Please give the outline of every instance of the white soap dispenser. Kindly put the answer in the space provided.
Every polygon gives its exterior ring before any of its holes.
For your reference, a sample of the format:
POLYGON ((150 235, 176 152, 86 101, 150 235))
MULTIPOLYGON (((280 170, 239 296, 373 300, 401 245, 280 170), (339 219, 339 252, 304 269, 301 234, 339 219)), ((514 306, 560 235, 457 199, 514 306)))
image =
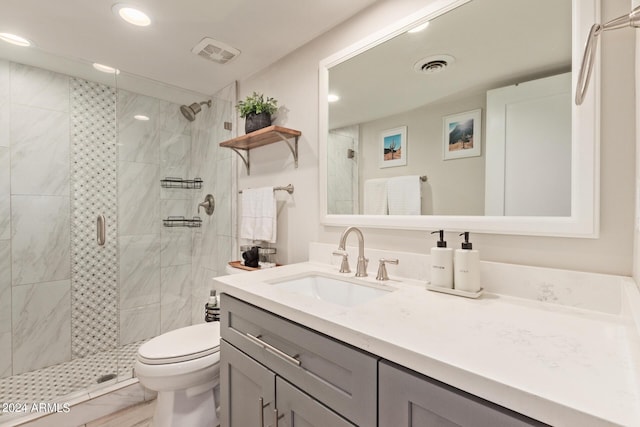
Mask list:
POLYGON ((479 251, 472 248, 472 244, 469 240, 469 232, 460 233, 460 236, 464 236, 464 241, 461 246, 461 249, 456 249, 454 257, 454 288, 461 291, 475 293, 479 292, 481 288, 480 283, 480 264, 479 251))
POLYGON ((446 288, 453 288, 454 281, 453 264, 453 248, 447 248, 447 244, 444 240, 444 229, 430 233, 432 234, 439 233, 439 239, 436 247, 432 247, 430 252, 431 258, 431 285, 446 288))

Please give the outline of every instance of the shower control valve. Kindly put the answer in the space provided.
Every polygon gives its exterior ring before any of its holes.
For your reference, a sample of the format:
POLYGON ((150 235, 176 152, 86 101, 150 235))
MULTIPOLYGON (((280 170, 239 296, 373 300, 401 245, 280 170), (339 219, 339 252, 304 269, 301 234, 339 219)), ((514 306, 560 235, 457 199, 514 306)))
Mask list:
POLYGON ((211 194, 207 194, 204 201, 198 205, 198 214, 200 211, 201 206, 205 209, 205 213, 210 216, 214 213, 215 207, 215 200, 213 195, 211 194))

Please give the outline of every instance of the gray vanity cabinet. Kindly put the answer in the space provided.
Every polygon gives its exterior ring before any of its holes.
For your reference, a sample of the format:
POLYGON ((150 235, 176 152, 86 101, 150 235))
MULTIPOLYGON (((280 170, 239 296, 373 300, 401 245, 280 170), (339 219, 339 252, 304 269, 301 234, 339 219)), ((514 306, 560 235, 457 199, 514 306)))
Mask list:
POLYGON ((228 393, 221 403, 221 426, 225 426, 286 427, 300 426, 313 427, 355 427, 350 423, 317 401, 295 387, 226 342, 222 340, 221 349, 225 355, 221 362, 221 389, 228 393), (277 425, 275 420, 277 416, 277 425))
POLYGON ((379 366, 379 427, 395 427, 399 426, 416 427, 458 427, 462 426, 485 427, 504 427, 545 426, 543 424, 437 381, 386 361, 380 361, 379 366))
POLYGON ((543 424, 502 407, 355 348, 223 293, 221 304, 221 427, 344 427, 349 426, 372 427, 504 427, 543 426, 543 424))
POLYGON ((256 409, 261 396, 265 406, 270 404, 264 426, 273 425, 273 409, 277 408, 281 417, 278 427, 290 425, 303 426, 346 426, 377 427, 377 368, 378 358, 321 334, 222 293, 221 308, 221 406, 222 427, 244 427, 263 424, 245 423, 236 423, 236 417, 256 417, 261 413, 256 409), (275 407, 267 397, 261 378, 268 378, 269 374, 275 374, 275 407), (243 407, 254 415, 234 414, 243 407), (259 371, 257 366, 267 372, 259 371), (249 360, 240 362, 241 358, 249 360))

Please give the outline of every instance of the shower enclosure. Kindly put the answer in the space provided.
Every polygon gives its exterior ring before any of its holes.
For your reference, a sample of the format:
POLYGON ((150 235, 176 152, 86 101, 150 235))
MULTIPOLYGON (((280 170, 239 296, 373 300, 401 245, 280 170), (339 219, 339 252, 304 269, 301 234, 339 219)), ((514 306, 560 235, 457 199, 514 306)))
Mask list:
MULTIPOLYGON (((211 287, 211 278, 224 273, 224 267, 233 252, 232 217, 232 158, 229 152, 219 149, 218 142, 232 137, 224 122, 231 122, 231 98, 183 92, 182 99, 171 100, 179 90, 137 78, 145 94, 137 93, 133 77, 121 75, 106 83, 75 77, 0 59, 0 403, 64 402, 102 386, 131 378, 133 362, 139 343, 164 332, 203 321, 203 308, 211 287), (187 227, 165 227, 163 219, 182 217, 190 219, 197 215, 197 207, 210 192, 216 198, 214 215, 199 214, 201 221, 183 221, 187 227), (182 115, 179 106, 203 99, 213 99, 191 122, 182 115), (195 185, 161 186, 165 178, 202 181, 195 185)), ((1 414, 1 423, 19 414, 1 414)))

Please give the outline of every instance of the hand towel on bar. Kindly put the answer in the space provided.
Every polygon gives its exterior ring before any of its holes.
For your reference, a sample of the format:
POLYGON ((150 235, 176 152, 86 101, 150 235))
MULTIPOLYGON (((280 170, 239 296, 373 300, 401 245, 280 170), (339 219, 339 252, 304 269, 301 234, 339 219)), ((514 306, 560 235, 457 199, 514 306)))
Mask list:
POLYGON ((254 189, 245 189, 242 193, 242 212, 240 234, 241 238, 252 240, 260 240, 272 243, 276 243, 277 219, 276 201, 273 187, 263 187, 254 189))
POLYGON ((409 175, 391 178, 387 182, 387 194, 389 210, 390 215, 421 215, 421 199, 420 178, 416 175, 409 175))
POLYGON ((371 179, 365 180, 364 187, 364 206, 363 213, 371 215, 385 215, 388 213, 387 204, 387 178, 381 178, 379 179, 371 179))

